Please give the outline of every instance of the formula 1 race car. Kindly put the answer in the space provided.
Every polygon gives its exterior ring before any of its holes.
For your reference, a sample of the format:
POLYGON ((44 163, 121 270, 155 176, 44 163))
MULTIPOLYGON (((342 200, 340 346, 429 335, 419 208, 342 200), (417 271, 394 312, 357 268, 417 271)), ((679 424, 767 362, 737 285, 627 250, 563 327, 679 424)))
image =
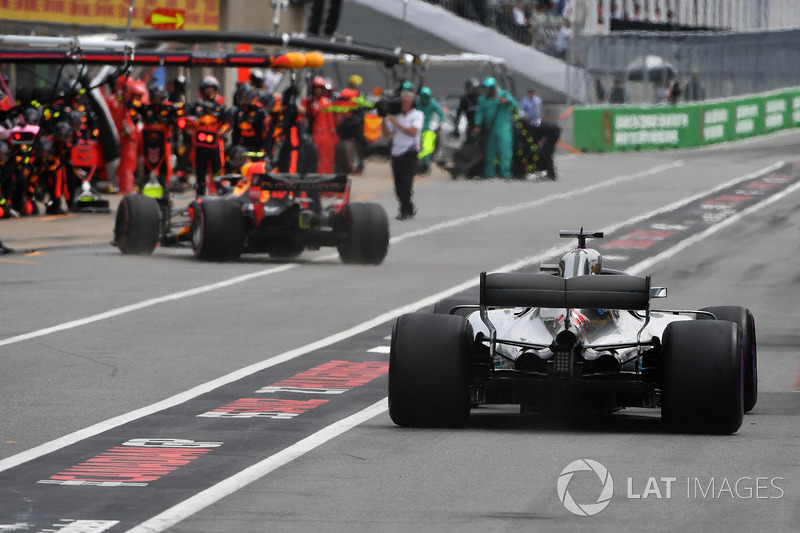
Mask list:
POLYGON ((387 213, 378 203, 349 203, 350 181, 346 175, 270 173, 264 161, 246 164, 241 173, 214 178, 220 196, 205 196, 194 200, 186 210, 173 210, 163 194, 147 194, 148 186, 143 189, 146 194, 132 194, 123 198, 118 209, 114 232, 114 242, 124 254, 151 254, 157 245, 172 246, 190 242, 196 256, 203 260, 218 261, 235 261, 243 253, 267 253, 276 258, 294 258, 307 249, 318 249, 323 246, 336 246, 343 263, 380 264, 388 253, 389 227, 387 213))
POLYGON ((561 237, 578 238, 578 246, 561 257, 560 265, 542 265, 542 273, 481 273, 479 302, 447 299, 434 305, 433 314, 408 314, 398 317, 392 331, 389 376, 389 409, 392 420, 400 426, 425 427, 458 427, 467 424, 471 408, 483 404, 520 404, 522 413, 594 415, 613 412, 627 407, 660 408, 662 420, 672 431, 728 434, 739 430, 745 413, 754 408, 757 398, 756 336, 753 315, 744 307, 709 307, 695 311, 651 309, 651 299, 666 297, 666 288, 652 287, 650 279, 603 267, 599 252, 586 247, 586 238, 602 238, 602 232, 588 233, 562 230, 561 237))

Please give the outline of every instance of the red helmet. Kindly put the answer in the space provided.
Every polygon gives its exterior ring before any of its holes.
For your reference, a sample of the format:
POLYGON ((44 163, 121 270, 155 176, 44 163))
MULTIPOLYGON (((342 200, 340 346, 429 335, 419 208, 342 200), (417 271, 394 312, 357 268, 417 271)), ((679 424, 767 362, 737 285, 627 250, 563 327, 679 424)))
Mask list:
POLYGON ((311 84, 312 88, 320 87, 325 88, 330 85, 330 82, 325 78, 321 76, 315 76, 313 79, 311 84))

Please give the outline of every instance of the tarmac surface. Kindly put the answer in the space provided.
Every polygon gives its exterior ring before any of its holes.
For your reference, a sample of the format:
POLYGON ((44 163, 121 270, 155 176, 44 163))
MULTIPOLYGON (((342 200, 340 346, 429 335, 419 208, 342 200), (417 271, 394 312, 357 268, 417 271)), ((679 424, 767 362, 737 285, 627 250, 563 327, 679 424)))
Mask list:
MULTIPOLYGON (((24 217, 0 220, 0 240, 7 247, 13 249, 17 253, 31 253, 42 250, 57 248, 83 246, 109 243, 112 239, 116 211, 123 195, 115 194, 104 194, 102 198, 109 199, 111 213, 70 213, 66 215, 53 215, 24 217)), ((353 176, 351 198, 355 200, 370 200, 380 191, 384 191, 393 187, 390 166, 388 160, 370 159, 362 175, 353 176)), ((417 178, 417 183, 421 180, 450 180, 449 175, 434 166, 429 175, 417 178)), ((176 206, 187 205, 194 197, 193 189, 183 193, 172 195, 176 206)))

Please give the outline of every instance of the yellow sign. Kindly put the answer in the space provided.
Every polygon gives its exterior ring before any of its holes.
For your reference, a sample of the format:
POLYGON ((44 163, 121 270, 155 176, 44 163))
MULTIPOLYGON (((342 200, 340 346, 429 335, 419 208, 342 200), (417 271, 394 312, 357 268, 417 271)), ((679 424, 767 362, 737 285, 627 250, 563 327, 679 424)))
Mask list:
MULTIPOLYGON (((83 26, 103 26, 117 28, 127 27, 130 0, 0 0, 0 19, 71 24, 83 26)), ((177 15, 162 23, 188 30, 198 30, 219 31, 219 0, 135 0, 131 27, 135 29, 149 29, 153 26, 146 23, 152 13, 167 12, 180 14, 183 20, 179 21, 177 15)))
POLYGON ((159 8, 150 13, 145 22, 157 29, 171 30, 182 29, 185 21, 185 13, 179 10, 159 8))

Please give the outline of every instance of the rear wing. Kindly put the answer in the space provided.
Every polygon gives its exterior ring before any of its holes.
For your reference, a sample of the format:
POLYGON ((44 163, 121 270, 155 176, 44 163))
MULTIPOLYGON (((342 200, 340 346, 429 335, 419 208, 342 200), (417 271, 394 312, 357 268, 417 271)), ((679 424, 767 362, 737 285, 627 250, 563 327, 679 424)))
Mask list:
MULTIPOLYGON (((481 319, 489 331, 489 345, 490 355, 493 359, 496 353, 497 331, 488 314, 488 307, 531 307, 564 308, 568 319, 571 308, 613 309, 635 311, 646 311, 645 321, 637 336, 637 346, 640 342, 640 336, 650 319, 650 300, 651 296, 650 277, 644 277, 624 275, 611 276, 589 275, 568 278, 564 278, 547 274, 495 273, 489 274, 482 272, 480 276, 480 295, 479 306, 481 319)), ((653 297, 663 297, 661 293, 664 289, 656 288, 653 297)))
POLYGON ((262 190, 270 191, 315 192, 340 193, 347 193, 349 186, 349 181, 346 174, 326 174, 310 173, 306 174, 286 173, 270 173, 257 175, 253 177, 253 185, 260 186, 262 190))
POLYGON ((482 271, 480 279, 480 304, 481 308, 492 307, 535 307, 558 308, 595 308, 645 311, 649 309, 650 301, 650 278, 635 276, 607 276, 587 275, 567 279, 546 274, 500 273, 488 274, 482 271))

